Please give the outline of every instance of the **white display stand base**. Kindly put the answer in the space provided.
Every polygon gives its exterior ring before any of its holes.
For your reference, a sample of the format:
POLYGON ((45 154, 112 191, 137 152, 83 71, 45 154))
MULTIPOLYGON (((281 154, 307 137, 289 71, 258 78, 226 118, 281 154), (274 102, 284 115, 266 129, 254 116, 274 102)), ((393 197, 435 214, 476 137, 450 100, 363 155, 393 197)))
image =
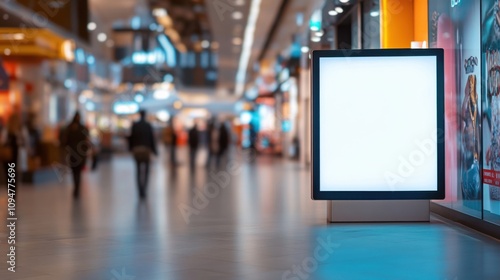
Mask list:
POLYGON ((334 223, 343 222, 430 222, 430 200, 357 200, 351 201, 337 200, 335 201, 328 201, 327 214, 328 222, 334 223))

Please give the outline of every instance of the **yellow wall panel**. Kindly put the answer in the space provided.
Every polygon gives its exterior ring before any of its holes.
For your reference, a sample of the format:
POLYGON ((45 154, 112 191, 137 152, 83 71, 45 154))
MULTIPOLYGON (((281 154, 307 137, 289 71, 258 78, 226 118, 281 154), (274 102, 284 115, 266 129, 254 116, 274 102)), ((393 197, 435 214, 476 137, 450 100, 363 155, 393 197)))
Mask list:
POLYGON ((381 45, 382 48, 409 48, 414 37, 414 0, 381 0, 380 3, 381 45))
POLYGON ((428 0, 414 0, 414 41, 424 41, 428 42, 428 0))

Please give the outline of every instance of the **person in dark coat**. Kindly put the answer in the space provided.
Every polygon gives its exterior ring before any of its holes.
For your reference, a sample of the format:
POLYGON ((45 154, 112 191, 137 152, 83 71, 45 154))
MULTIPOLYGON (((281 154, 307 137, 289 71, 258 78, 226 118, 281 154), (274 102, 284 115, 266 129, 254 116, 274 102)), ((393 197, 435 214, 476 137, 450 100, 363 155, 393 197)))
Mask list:
POLYGON ((215 118, 213 118, 208 122, 207 129, 207 152, 208 150, 207 156, 206 167, 210 167, 211 163, 215 157, 216 156, 217 148, 216 138, 213 136, 216 136, 216 133, 215 118))
POLYGON ((195 123, 193 127, 189 130, 188 141, 190 152, 190 166, 192 171, 194 171, 196 165, 197 151, 198 153, 199 143, 199 134, 197 124, 195 123))
POLYGON ((176 153, 177 143, 177 135, 175 129, 174 121, 174 117, 172 117, 169 121, 168 127, 166 129, 166 142, 169 147, 170 159, 170 163, 173 168, 177 165, 176 153))
POLYGON ((225 124, 225 122, 221 122, 219 129, 218 136, 218 147, 217 162, 217 166, 220 166, 222 159, 226 155, 229 145, 229 136, 230 138, 229 132, 225 124))
POLYGON ((3 158, 1 158, 2 162, 3 172, 7 172, 9 168, 17 170, 18 166, 19 150, 20 124, 19 119, 17 115, 12 115, 8 119, 6 127, 3 127, 0 134, 0 144, 6 153, 7 154, 2 155, 3 158), (12 168, 12 163, 14 165, 12 168))
POLYGON ((86 163, 87 156, 91 149, 91 142, 90 142, 88 129, 82 124, 80 115, 77 111, 69 124, 64 131, 64 134, 62 138, 62 142, 65 149, 66 155, 65 159, 67 166, 69 166, 72 172, 74 188, 73 196, 78 199, 80 192, 81 178, 81 174, 86 163))
POLYGON ((151 152, 157 156, 156 142, 152 126, 145 119, 146 115, 146 111, 140 111, 140 120, 134 123, 132 127, 131 134, 129 138, 129 146, 130 150, 133 154, 136 163, 137 171, 137 183, 140 197, 145 199, 148 181, 151 152))

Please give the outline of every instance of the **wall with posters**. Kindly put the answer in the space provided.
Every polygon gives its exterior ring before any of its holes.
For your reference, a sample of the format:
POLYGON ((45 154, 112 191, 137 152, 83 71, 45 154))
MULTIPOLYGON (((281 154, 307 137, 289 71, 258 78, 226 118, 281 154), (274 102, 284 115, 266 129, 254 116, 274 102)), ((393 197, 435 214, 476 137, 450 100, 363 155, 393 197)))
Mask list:
POLYGON ((445 109, 446 129, 445 133, 446 147, 446 200, 439 203, 464 213, 480 218, 482 217, 482 202, 483 190, 481 180, 481 113, 480 109, 481 95, 481 34, 480 1, 470 0, 463 0, 453 4, 449 1, 429 0, 429 43, 431 47, 443 48, 445 52, 445 109))
POLYGON ((483 52, 481 58, 483 66, 482 119, 483 143, 483 195, 484 219, 495 223, 500 224, 500 95, 500 24, 499 20, 500 12, 499 0, 482 0, 482 42, 483 52))

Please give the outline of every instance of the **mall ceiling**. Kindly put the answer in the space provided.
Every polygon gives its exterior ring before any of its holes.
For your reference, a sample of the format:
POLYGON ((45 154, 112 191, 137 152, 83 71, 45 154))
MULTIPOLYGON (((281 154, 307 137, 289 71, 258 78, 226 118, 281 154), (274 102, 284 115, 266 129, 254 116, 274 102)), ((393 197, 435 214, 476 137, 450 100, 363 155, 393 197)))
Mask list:
MULTIPOLYGON (((206 0, 207 4, 207 9, 213 30, 214 38, 219 44, 219 76, 218 87, 229 92, 234 92, 237 72, 240 65, 245 29, 247 25, 250 11, 251 0, 228 0, 224 1, 218 0, 206 0), (219 3, 231 3, 223 6, 219 3)), ((261 0, 260 9, 255 28, 253 44, 249 51, 249 56, 247 65, 247 74, 253 70, 253 65, 257 60, 268 36, 282 2, 287 0, 277 0, 273 1, 261 0)), ((248 74, 247 79, 251 77, 248 74)))
MULTIPOLYGON (((111 32, 115 23, 127 21, 135 16, 147 13, 151 16, 151 11, 157 7, 164 7, 173 20, 174 26, 188 49, 195 49, 203 39, 212 42, 211 47, 219 51, 218 88, 230 93, 234 92, 236 76, 241 63, 241 56, 245 39, 245 33, 251 8, 252 0, 121 0, 119 4, 115 1, 89 0, 91 20, 98 22, 98 32, 111 32)), ((288 48, 292 41, 292 35, 298 32, 302 27, 296 24, 297 14, 304 14, 305 18, 313 9, 322 6, 323 0, 304 1, 300 0, 278 0, 274 1, 260 0, 260 7, 254 30, 253 43, 249 49, 246 66, 247 81, 252 81, 253 66, 261 59, 275 60, 277 54, 288 48), (280 13, 280 9, 285 7, 284 11, 280 13)))
POLYGON ((36 28, 35 24, 31 21, 24 19, 21 17, 12 13, 4 7, 0 6, 0 27, 3 28, 36 28))
POLYGON ((204 40, 212 41, 212 39, 210 26, 207 13, 205 0, 194 0, 190 1, 182 0, 150 0, 150 6, 152 10, 159 8, 164 8, 172 19, 173 27, 181 37, 181 40, 188 50, 196 50, 200 48, 200 42, 204 40))
MULTIPOLYGON (((156 8, 164 8, 172 19, 174 27, 188 50, 197 50, 202 40, 210 40, 212 48, 218 50, 218 60, 219 64, 218 75, 218 88, 230 93, 234 91, 236 76, 239 67, 245 31, 247 24, 252 0, 122 0, 119 5, 112 1, 89 0, 92 14, 101 21, 104 26, 112 27, 115 22, 120 21, 134 17, 138 10, 148 9, 150 12, 156 8)), ((281 0, 273 1, 261 0, 259 15, 255 28, 254 41, 249 51, 250 55, 248 59, 247 68, 251 70, 261 52, 282 2, 291 0, 281 0)))

